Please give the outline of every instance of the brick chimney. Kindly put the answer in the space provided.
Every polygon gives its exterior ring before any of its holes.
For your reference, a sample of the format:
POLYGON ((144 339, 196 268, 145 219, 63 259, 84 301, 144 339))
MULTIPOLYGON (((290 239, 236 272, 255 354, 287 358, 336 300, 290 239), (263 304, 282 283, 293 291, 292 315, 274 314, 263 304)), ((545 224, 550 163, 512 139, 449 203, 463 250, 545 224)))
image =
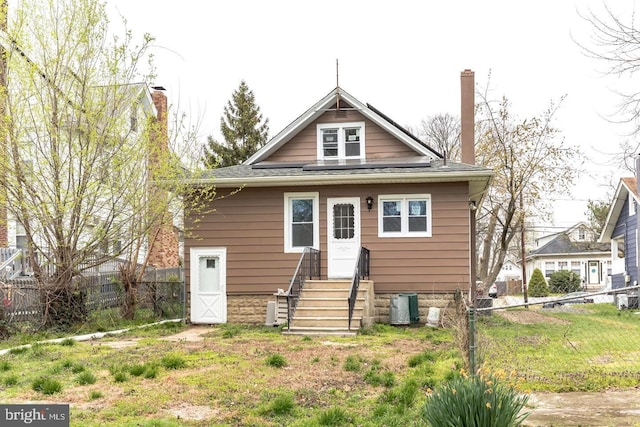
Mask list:
MULTIPOLYGON (((179 266, 179 250, 178 235, 177 231, 173 225, 172 217, 168 211, 162 217, 157 220, 157 224, 150 229, 149 236, 149 260, 150 264, 158 268, 170 268, 179 266)), ((157 111, 156 123, 151 132, 151 144, 160 151, 164 151, 168 150, 168 118, 167 114, 168 104, 164 89, 159 87, 153 89, 152 98, 157 111)), ((150 197, 160 197, 164 198, 168 197, 166 192, 154 187, 149 188, 150 197)), ((151 174, 154 164, 154 154, 150 153, 149 166, 151 174)))
POLYGON ((475 130, 475 120, 474 116, 475 106, 475 85, 474 72, 466 68, 461 74, 461 159, 462 163, 471 164, 475 164, 475 152, 474 148, 475 138, 474 134, 475 130))

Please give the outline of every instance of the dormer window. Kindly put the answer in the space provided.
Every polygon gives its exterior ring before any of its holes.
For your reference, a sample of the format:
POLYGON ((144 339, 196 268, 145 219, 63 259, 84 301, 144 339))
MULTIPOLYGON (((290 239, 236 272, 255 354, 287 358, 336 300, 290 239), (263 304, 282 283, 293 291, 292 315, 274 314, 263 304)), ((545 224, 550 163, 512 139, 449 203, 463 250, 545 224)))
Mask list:
POLYGON ((318 145, 318 159, 323 160, 356 159, 361 159, 365 157, 364 142, 364 122, 321 124, 317 125, 318 145))

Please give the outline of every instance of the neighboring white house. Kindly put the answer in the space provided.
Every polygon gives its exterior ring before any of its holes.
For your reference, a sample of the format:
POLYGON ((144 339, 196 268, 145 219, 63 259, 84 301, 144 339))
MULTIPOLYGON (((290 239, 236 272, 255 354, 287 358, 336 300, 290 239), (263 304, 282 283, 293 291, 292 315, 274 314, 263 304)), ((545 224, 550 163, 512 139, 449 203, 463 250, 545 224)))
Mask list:
POLYGON ((496 281, 498 282, 515 281, 513 280, 521 281, 522 277, 522 269, 521 265, 511 260, 507 259, 504 262, 500 271, 497 276, 496 281))
POLYGON ((526 265, 527 283, 536 268, 540 269, 547 279, 556 271, 565 270, 573 272, 578 275, 586 286, 597 287, 610 285, 611 263, 611 252, 610 245, 597 242, 598 237, 585 223, 581 222, 563 231, 545 236, 535 240, 535 249, 529 252, 526 257, 526 265))

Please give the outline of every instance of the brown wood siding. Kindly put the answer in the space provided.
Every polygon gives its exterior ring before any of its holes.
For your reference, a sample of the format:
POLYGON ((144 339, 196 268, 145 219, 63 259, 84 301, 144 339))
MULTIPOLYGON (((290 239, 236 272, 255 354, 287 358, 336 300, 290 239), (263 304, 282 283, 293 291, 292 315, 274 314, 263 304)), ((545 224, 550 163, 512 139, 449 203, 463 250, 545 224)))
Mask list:
POLYGON ((361 197, 361 244, 371 250, 371 278, 375 284, 375 291, 382 293, 415 292, 450 292, 456 289, 467 289, 469 281, 468 187, 467 183, 445 183, 440 184, 374 185, 350 186, 271 188, 246 188, 235 195, 216 200, 215 211, 196 221, 186 217, 185 263, 188 282, 190 273, 190 247, 227 247, 227 294, 272 294, 279 288, 286 289, 300 257, 299 253, 284 253, 284 192, 320 192, 320 246, 322 253, 323 278, 327 275, 327 225, 326 216, 327 198, 340 197, 361 197), (431 194, 432 218, 432 237, 416 238, 378 238, 378 194, 431 194), (370 195, 375 199, 371 213, 367 210, 365 198, 370 195))
POLYGON ((406 157, 419 155, 417 153, 388 133, 379 126, 356 111, 346 111, 344 115, 336 116, 335 112, 326 112, 310 125, 304 129, 269 157, 267 160, 275 162, 311 162, 317 160, 317 125, 326 123, 365 122, 365 142, 366 158, 370 159, 381 158, 406 157))

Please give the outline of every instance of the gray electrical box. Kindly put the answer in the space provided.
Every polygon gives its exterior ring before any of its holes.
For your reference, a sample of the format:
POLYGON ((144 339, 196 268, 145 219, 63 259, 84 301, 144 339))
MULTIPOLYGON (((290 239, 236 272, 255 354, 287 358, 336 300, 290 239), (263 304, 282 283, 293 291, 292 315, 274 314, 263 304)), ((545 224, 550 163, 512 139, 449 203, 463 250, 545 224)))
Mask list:
POLYGON ((410 325, 410 320, 409 297, 405 295, 392 295, 390 301, 390 325, 410 325))

